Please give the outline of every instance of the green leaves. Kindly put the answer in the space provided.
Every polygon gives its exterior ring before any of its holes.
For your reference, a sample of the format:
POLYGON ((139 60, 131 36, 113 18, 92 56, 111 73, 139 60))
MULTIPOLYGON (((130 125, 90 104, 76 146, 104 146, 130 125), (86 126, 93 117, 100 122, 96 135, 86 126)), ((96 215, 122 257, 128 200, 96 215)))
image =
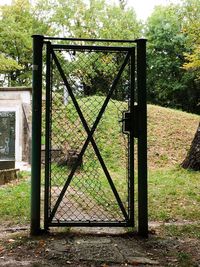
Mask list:
POLYGON ((7 74, 9 86, 31 85, 31 75, 32 53, 32 40, 31 35, 35 33, 41 34, 48 32, 48 26, 43 23, 37 19, 34 15, 34 9, 30 4, 28 0, 16 0, 9 6, 1 6, 0 9, 0 63, 2 63, 0 69, 0 73, 7 74))
POLYGON ((188 36, 184 30, 185 18, 182 12, 182 6, 171 4, 167 6, 157 6, 151 16, 147 21, 146 32, 148 40, 148 78, 149 100, 154 103, 183 109, 184 110, 195 111, 199 110, 197 106, 198 102, 198 93, 193 93, 196 91, 196 87, 194 73, 187 73, 182 67, 185 63, 185 54, 189 52, 190 48, 188 45, 188 36))
POLYGON ((0 71, 1 73, 5 73, 9 71, 13 71, 22 69, 22 67, 14 60, 10 58, 6 58, 3 54, 0 54, 0 71))
MULTIPOLYGON (((88 1, 80 0, 64 0, 46 1, 40 0, 36 1, 35 6, 32 6, 28 0, 14 0, 10 6, 0 6, 0 50, 1 56, 0 61, 3 65, 0 70, 1 74, 6 72, 9 80, 8 82, 10 86, 30 85, 31 81, 32 44, 32 40, 31 35, 36 34, 52 35, 72 37, 93 38, 126 39, 134 39, 140 36, 141 25, 137 20, 134 10, 126 7, 125 1, 121 1, 121 5, 113 4, 109 4, 104 0, 92 0, 88 1)), ((91 74, 92 77, 92 69, 91 74)))
POLYGON ((183 68, 190 71, 197 73, 197 77, 200 81, 200 35, 199 31, 200 27, 200 4, 199 0, 185 0, 183 4, 183 12, 186 19, 184 21, 184 31, 188 36, 188 45, 191 49, 185 55, 186 62, 184 63, 183 68))
POLYGON ((59 35, 71 37, 93 38, 124 39, 134 39, 140 36, 141 24, 137 21, 135 11, 130 8, 126 8, 125 3, 123 3, 120 5, 114 4, 110 4, 104 0, 92 0, 88 1, 80 0, 73 1, 69 0, 56 0, 52 2, 39 0, 37 4, 37 10, 43 10, 40 12, 38 12, 39 16, 43 19, 56 30, 59 35), (49 17, 49 11, 52 14, 49 17))

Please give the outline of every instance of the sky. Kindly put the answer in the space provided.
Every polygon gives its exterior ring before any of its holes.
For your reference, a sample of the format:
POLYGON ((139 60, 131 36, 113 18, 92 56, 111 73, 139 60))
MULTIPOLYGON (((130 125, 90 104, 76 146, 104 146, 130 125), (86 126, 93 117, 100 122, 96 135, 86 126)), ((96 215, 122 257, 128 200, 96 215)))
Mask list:
MULTIPOLYGON (((127 0, 129 6, 132 6, 135 10, 138 18, 144 21, 152 12, 154 7, 157 5, 165 5, 171 2, 176 3, 174 2, 178 2, 178 0, 142 0, 127 0)), ((0 0, 0 4, 3 5, 3 4, 7 4, 11 3, 11 0, 0 0)))
POLYGON ((136 12, 138 18, 142 20, 146 20, 148 16, 150 16, 155 6, 160 5, 166 5, 170 3, 176 3, 179 1, 177 0, 142 0, 128 0, 128 5, 133 7, 136 12))

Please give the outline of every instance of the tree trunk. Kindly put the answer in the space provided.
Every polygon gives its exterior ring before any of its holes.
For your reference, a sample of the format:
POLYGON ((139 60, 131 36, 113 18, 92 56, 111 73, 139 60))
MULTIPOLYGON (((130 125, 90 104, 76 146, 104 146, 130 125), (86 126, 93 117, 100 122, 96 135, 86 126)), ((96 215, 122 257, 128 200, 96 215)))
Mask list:
POLYGON ((196 171, 200 171, 200 122, 199 125, 197 129, 196 133, 192 142, 191 146, 185 159, 182 163, 181 166, 186 169, 191 169, 196 171))

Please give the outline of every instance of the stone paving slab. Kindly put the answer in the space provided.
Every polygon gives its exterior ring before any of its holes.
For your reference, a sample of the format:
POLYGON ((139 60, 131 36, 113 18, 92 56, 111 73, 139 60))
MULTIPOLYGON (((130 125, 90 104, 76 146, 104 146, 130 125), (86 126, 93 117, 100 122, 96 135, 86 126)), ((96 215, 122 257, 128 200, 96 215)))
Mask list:
POLYGON ((120 266, 135 266, 133 265, 142 266, 158 266, 159 262, 155 259, 151 258, 143 248, 139 244, 134 238, 123 236, 113 235, 105 235, 101 236, 100 233, 95 235, 93 234, 82 234, 74 234, 69 238, 59 240, 55 240, 49 243, 47 250, 56 257, 62 255, 67 261, 88 262, 95 262, 99 266, 103 266, 102 263, 109 264, 104 266, 108 267, 120 266))
MULTIPOLYGON (((17 267, 21 266, 30 267, 59 267, 63 266, 72 267, 121 267, 142 266, 146 267, 150 266, 164 266, 159 263, 159 259, 152 254, 148 253, 143 245, 145 241, 128 234, 122 230, 115 229, 102 228, 94 229, 97 230, 83 228, 80 233, 77 228, 65 233, 52 234, 39 237, 34 240, 30 239, 27 240, 27 244, 22 243, 13 250, 10 255, 8 254, 0 259, 0 266, 7 267, 17 267), (23 251, 26 246, 27 251, 23 251)), ((15 239, 12 239, 14 244, 15 239)))
POLYGON ((155 260, 151 259, 146 256, 146 252, 143 250, 131 240, 118 237, 87 237, 87 239, 81 238, 75 238, 74 242, 74 246, 76 258, 80 260, 89 260, 98 262, 117 263, 143 264, 156 265, 160 264, 155 260))

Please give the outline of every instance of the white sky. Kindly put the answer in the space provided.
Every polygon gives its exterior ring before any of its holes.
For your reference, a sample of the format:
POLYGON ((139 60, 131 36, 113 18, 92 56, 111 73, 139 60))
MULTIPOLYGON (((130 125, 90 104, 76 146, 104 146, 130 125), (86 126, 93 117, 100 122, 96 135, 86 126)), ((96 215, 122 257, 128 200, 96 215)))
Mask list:
POLYGON ((132 6, 136 12, 138 18, 144 20, 148 19, 147 18, 152 12, 155 6, 160 5, 166 5, 170 3, 176 3, 180 1, 178 0, 128 0, 128 5, 132 6))
MULTIPOLYGON (((128 5, 133 7, 135 10, 138 18, 144 20, 152 13, 154 6, 159 5, 165 5, 171 2, 176 3, 174 2, 178 2, 178 0, 128 0, 128 5)), ((0 5, 9 4, 11 3, 11 0, 0 0, 0 5)))

